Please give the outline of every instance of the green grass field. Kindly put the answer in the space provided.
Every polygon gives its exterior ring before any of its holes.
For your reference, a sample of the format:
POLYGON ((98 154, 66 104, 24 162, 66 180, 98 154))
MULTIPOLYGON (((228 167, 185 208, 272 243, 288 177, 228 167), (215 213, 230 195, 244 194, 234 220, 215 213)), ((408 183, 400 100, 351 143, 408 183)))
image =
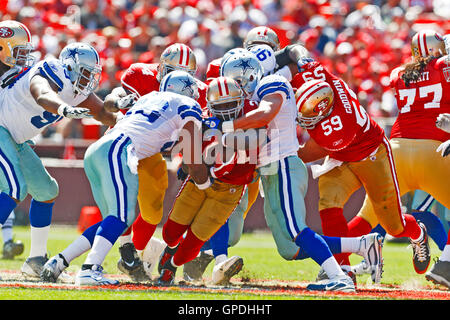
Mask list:
MULTIPOLYGON (((152 300, 215 300, 277 299, 286 300, 299 298, 288 293, 276 295, 266 295, 250 292, 239 292, 239 290, 219 290, 215 292, 201 292, 178 290, 160 290, 156 287, 141 288, 137 290, 115 290, 111 289, 73 290, 65 288, 55 288, 41 287, 34 282, 34 287, 20 286, 13 287, 5 286, 0 286, 0 299, 5 300, 152 300)), ((311 259, 300 261, 285 261, 278 254, 273 240, 270 233, 266 232, 244 233, 238 245, 229 249, 229 255, 239 255, 244 258, 244 266, 242 271, 236 276, 236 280, 243 279, 264 279, 273 284, 294 281, 313 282, 320 268, 311 259)), ((398 243, 386 242, 383 249, 384 262, 384 272, 381 284, 388 286, 399 286, 408 290, 433 286, 424 276, 415 273, 411 262, 411 250, 406 243, 398 243)), ((75 227, 61 226, 52 226, 48 244, 49 255, 54 255, 61 251, 79 235, 75 227)), ((30 246, 30 236, 29 227, 14 227, 15 238, 23 241, 25 245, 25 252, 14 260, 0 260, 0 270, 19 270, 28 254, 30 246)), ((119 256, 117 242, 108 255, 103 265, 108 274, 120 274, 116 266, 119 256)), ((68 269, 69 273, 74 274, 78 271, 86 256, 86 253, 72 262, 68 269)), ((438 257, 440 252, 436 245, 431 240, 432 257, 438 257)), ((368 274, 358 278, 358 284, 369 284, 370 280, 368 274)), ((327 299, 322 295, 308 295, 303 299, 327 299)), ((352 255, 351 262, 355 264, 361 261, 360 256, 352 255)), ((205 273, 205 278, 210 278, 212 270, 212 263, 205 273)), ((182 267, 177 271, 177 280, 181 280, 182 274, 182 267)), ((160 229, 154 235, 160 238, 160 229)), ((352 296, 351 299, 358 299, 358 296, 352 296)), ((335 299, 340 297, 329 297, 335 299)))

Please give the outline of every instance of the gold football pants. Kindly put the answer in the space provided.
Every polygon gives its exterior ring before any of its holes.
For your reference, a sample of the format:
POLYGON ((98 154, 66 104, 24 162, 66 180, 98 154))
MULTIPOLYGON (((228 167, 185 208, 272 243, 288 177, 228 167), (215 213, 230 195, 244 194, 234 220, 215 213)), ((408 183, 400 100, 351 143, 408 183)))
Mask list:
MULTIPOLYGON (((446 207, 450 209, 450 193, 449 189, 450 173, 450 157, 443 157, 436 150, 440 143, 439 141, 424 139, 414 139, 394 138, 390 141, 392 148, 399 184, 400 194, 402 195, 417 189, 422 190, 430 194, 439 202, 446 207)), ((376 209, 371 204, 365 201, 358 215, 368 222, 374 228, 379 221, 376 209)))
POLYGON ((364 186, 366 193, 365 202, 365 206, 370 205, 374 210, 375 217, 388 233, 395 235, 401 233, 404 228, 404 221, 401 212, 401 202, 392 154, 389 142, 386 137, 379 147, 375 155, 369 157, 364 160, 356 162, 345 162, 340 166, 335 168, 319 177, 319 210, 336 207, 342 208, 352 194, 362 186, 364 186))
POLYGON ((158 153, 150 157, 140 160, 138 166, 138 177, 139 181, 138 200, 141 216, 146 222, 157 225, 161 220, 163 215, 163 202, 166 190, 168 186, 168 176, 166 162, 161 154, 158 153))
POLYGON ((193 182, 190 180, 184 183, 179 192, 168 218, 177 223, 184 225, 190 225, 192 231, 201 241, 206 241, 225 223, 240 201, 244 187, 243 185, 233 185, 221 182, 216 180, 211 187, 204 190, 199 190, 193 182))

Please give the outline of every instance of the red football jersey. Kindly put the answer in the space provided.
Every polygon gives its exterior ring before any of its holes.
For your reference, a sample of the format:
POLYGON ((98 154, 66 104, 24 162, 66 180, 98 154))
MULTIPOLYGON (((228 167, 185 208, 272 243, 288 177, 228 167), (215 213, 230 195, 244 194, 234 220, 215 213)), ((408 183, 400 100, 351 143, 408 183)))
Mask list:
MULTIPOLYGON (((134 63, 129 67, 123 75, 121 81, 123 88, 135 93, 140 97, 153 91, 159 91, 160 82, 157 80, 156 76, 158 72, 158 64, 154 63, 152 64, 138 63, 134 63)), ((206 97, 207 85, 203 82, 197 79, 196 80, 197 84, 199 93, 199 99, 196 100, 202 108, 206 108, 206 97)))
MULTIPOLYGON (((249 156, 249 152, 243 151, 241 152, 235 152, 231 159, 227 163, 223 163, 222 158, 222 154, 217 155, 217 160, 210 170, 213 177, 223 182, 236 185, 245 185, 251 183, 253 180, 257 161, 253 164, 248 162, 249 156)), ((258 104, 254 101, 249 100, 245 100, 243 111, 244 114, 257 108, 258 104)), ((204 147, 205 147, 214 141, 214 140, 204 142, 204 147)))
MULTIPOLYGON (((444 56, 440 58, 432 60, 425 68, 418 80, 407 87, 401 77, 403 73, 401 66, 391 72, 390 85, 395 91, 399 113, 391 131, 391 138, 430 139, 437 140, 443 142, 450 139, 450 134, 436 127, 435 122, 439 114, 444 113, 450 113, 450 77, 445 77, 444 70, 447 66, 444 56)), ((446 70, 450 72, 450 68, 446 70)))
POLYGON ((206 77, 207 79, 207 83, 211 82, 214 79, 219 77, 220 75, 220 67, 222 58, 218 58, 210 62, 207 67, 206 77))
POLYGON ((312 62, 304 67, 305 71, 297 75, 296 80, 296 84, 298 87, 308 80, 317 79, 323 80, 330 84, 333 90, 334 96, 334 106, 332 112, 328 116, 317 123, 314 129, 307 130, 311 137, 321 146, 329 152, 330 157, 342 161, 350 162, 359 161, 365 158, 375 151, 382 141, 384 134, 384 130, 368 115, 363 107, 359 103, 356 95, 347 85, 344 81, 332 74, 318 62, 312 62))

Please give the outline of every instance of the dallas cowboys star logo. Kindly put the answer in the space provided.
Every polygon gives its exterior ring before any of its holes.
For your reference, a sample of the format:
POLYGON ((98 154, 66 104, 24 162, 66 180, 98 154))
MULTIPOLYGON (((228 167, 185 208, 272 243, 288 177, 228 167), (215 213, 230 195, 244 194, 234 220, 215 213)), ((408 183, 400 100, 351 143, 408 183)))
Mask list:
POLYGON ((234 66, 242 68, 244 74, 248 69, 252 69, 253 71, 254 67, 250 65, 250 59, 241 59, 239 63, 234 66))
POLYGON ((75 60, 77 54, 80 55, 84 53, 79 52, 78 48, 74 48, 72 49, 68 49, 68 57, 70 57, 74 59, 75 60))
POLYGON ((183 86, 182 91, 188 90, 191 94, 195 91, 194 90, 192 87, 194 83, 195 82, 191 81, 188 77, 187 79, 181 79, 182 83, 183 81, 183 86))

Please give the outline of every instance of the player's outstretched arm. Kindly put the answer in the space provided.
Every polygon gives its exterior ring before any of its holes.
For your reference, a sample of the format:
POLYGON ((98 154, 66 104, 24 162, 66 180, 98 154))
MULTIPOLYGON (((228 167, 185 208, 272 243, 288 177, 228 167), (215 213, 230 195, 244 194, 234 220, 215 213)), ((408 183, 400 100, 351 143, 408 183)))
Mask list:
POLYGON ((91 93, 87 98, 87 99, 82 102, 77 107, 89 109, 92 116, 98 121, 99 121, 105 125, 110 126, 114 126, 118 120, 117 118, 118 114, 107 111, 104 106, 104 102, 95 93, 91 93))
POLYGON ((58 114, 65 117, 78 119, 81 118, 90 117, 89 111, 88 109, 72 107, 65 103, 58 95, 56 86, 45 78, 39 75, 35 75, 31 80, 30 85, 30 92, 36 103, 46 110, 54 114, 58 114))
POLYGON ((316 143, 314 139, 311 138, 306 141, 304 145, 301 146, 298 150, 298 157, 305 163, 316 161, 325 157, 328 153, 326 150, 316 143))
POLYGON ((247 113, 243 116, 232 121, 233 126, 233 130, 227 130, 226 125, 227 122, 224 122, 224 126, 221 127, 224 132, 229 131, 231 132, 238 129, 242 129, 244 130, 252 128, 259 128, 264 127, 273 120, 280 110, 284 100, 281 94, 275 92, 271 94, 266 95, 260 102, 258 108, 247 113))

